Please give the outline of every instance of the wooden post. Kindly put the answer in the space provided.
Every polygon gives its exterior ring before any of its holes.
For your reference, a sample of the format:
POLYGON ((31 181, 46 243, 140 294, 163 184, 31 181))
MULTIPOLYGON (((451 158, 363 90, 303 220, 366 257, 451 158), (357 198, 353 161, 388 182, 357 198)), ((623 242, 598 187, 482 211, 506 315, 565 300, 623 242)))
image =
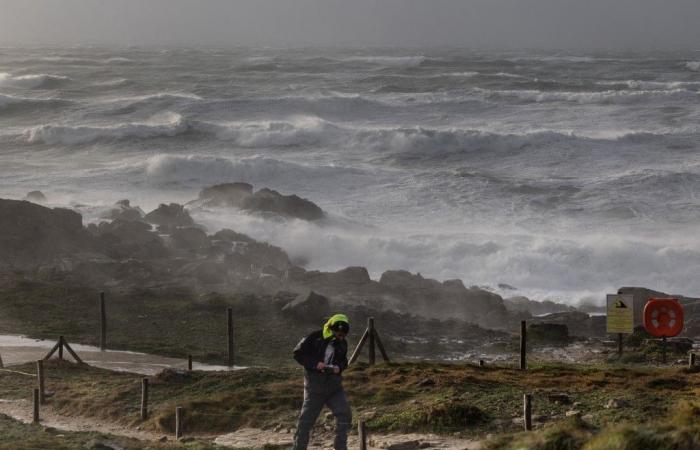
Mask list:
POLYGON ((363 420, 359 420, 358 423, 358 434, 359 446, 360 450, 367 450, 367 439, 365 421, 363 420))
POLYGON ((184 422, 183 424, 183 408, 181 407, 176 407, 175 421, 175 438, 179 440, 182 436, 184 422))
POLYGON ((666 336, 663 336, 662 339, 662 363, 665 364, 666 364, 667 360, 667 340, 666 336))
POLYGON ((520 370, 527 370, 526 352, 527 334, 526 321, 521 321, 520 344, 520 370))
POLYGON ((4 368, 4 364, 1 356, 0 354, 0 368, 4 368))
POLYGON ((188 371, 192 371, 193 366, 193 362, 192 355, 188 355, 188 371))
POLYGON ((376 361, 375 348, 375 338, 374 321, 374 317, 368 317, 368 326, 369 348, 369 365, 374 365, 376 361))
POLYGON ((623 335, 622 333, 618 333, 618 355, 621 357, 623 353, 623 335))
POLYGON ((228 366, 233 368, 234 364, 233 343, 233 325, 232 308, 228 308, 227 313, 227 322, 228 344, 228 366))
POLYGON ((107 331, 106 322, 105 294, 105 293, 100 291, 100 348, 103 352, 106 348, 106 335, 107 331))
POLYGON ((45 404, 45 377, 43 364, 43 360, 39 360, 36 362, 37 368, 37 387, 39 390, 39 400, 41 404, 45 404))
POLYGON ((141 420, 144 421, 148 419, 148 406, 149 386, 149 382, 148 378, 143 378, 142 381, 141 411, 140 409, 141 416, 141 420))
POLYGON ((78 364, 85 364, 68 343, 65 339, 62 343, 63 346, 74 359, 78 364))
POLYGON ((59 339, 58 356, 60 360, 63 360, 63 344, 64 340, 63 336, 60 336, 59 339))
POLYGON ((374 330, 375 340, 376 344, 379 349, 383 359, 386 362, 390 362, 390 361, 379 335, 376 331, 376 329, 374 330))
POLYGON ((526 431, 532 431, 532 413, 531 394, 524 394, 523 401, 524 427, 526 431))
POLYGON ((478 363, 479 367, 484 367, 485 365, 485 361, 482 359, 480 359, 478 363))
POLYGON ((34 388, 33 393, 33 423, 37 423, 40 421, 39 410, 40 398, 39 394, 39 390, 38 388, 34 388))
POLYGON ((689 368, 693 368, 695 366, 696 354, 692 352, 690 352, 689 355, 689 368))
POLYGON ((354 363, 354 362, 358 357, 365 343, 368 338, 368 330, 365 330, 358 344, 350 358, 348 364, 350 365, 354 363))

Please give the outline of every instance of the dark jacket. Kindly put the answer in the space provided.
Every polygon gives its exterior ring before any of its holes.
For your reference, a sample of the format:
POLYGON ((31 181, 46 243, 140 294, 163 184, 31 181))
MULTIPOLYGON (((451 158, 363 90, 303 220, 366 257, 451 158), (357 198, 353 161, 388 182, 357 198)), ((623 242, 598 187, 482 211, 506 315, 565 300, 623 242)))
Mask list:
MULTIPOLYGON (((315 371, 318 362, 323 362, 325 358, 325 352, 327 347, 333 338, 324 339, 322 331, 320 330, 312 333, 299 342, 293 351, 294 359, 308 370, 315 371)), ((335 340, 334 346, 335 348, 333 360, 333 365, 338 366, 341 372, 348 366, 347 351, 347 340, 335 340)))

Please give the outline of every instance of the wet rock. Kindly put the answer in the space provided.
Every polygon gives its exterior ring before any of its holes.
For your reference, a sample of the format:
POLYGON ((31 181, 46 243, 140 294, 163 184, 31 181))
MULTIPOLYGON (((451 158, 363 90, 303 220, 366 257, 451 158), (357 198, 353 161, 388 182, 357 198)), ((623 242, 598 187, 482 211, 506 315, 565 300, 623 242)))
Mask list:
POLYGON ((213 240, 217 240, 229 242, 242 242, 249 243, 256 242, 254 239, 242 233, 236 232, 230 229, 222 229, 213 235, 212 238, 213 240))
POLYGON ((28 193, 27 194, 24 199, 30 202, 37 203, 44 203, 48 202, 46 196, 40 191, 36 190, 28 193))
POLYGON ((107 212, 103 217, 104 219, 114 220, 118 219, 126 221, 142 221, 144 213, 140 208, 131 206, 128 198, 115 203, 114 207, 107 212))
POLYGON ((199 194, 198 204, 205 207, 234 207, 255 212, 270 213, 311 221, 318 220, 324 217, 324 212, 312 202, 294 195, 283 195, 276 191, 266 188, 254 192, 251 184, 238 182, 217 185, 203 189, 199 194))
POLYGON ((144 218, 148 222, 159 226, 176 228, 179 227, 190 227, 194 225, 194 221, 182 205, 172 203, 168 205, 162 204, 156 209, 148 213, 144 218))
POLYGON ((330 305, 328 300, 325 296, 317 294, 313 290, 300 294, 292 301, 285 305, 281 310, 299 319, 310 321, 317 321, 326 317, 330 312, 330 305))

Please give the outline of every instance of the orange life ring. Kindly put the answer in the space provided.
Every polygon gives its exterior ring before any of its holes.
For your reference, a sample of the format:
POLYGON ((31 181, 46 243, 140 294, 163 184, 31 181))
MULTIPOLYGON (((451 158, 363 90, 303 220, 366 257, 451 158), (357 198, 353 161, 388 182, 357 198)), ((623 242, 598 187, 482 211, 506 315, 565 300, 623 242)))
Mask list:
POLYGON ((682 307, 678 300, 673 298, 666 298, 664 299, 654 298, 649 299, 644 308, 644 326, 648 333, 656 337, 673 337, 678 335, 684 329, 684 312, 682 307))

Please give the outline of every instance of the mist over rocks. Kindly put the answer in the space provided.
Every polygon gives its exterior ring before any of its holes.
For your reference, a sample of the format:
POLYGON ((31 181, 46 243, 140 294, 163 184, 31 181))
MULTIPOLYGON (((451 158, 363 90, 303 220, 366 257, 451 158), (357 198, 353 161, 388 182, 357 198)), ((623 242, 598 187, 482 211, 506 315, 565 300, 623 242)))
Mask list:
POLYGON ((141 221, 144 217, 144 213, 142 209, 138 207, 132 207, 128 199, 126 199, 117 201, 113 207, 102 216, 103 219, 114 220, 118 219, 132 221, 141 221))
POLYGON ((171 203, 169 204, 160 204, 159 207, 145 215, 144 220, 149 223, 165 228, 180 227, 190 227, 196 224, 188 212, 184 208, 183 206, 175 203, 171 203))
POLYGON ((325 217, 324 211, 311 201, 295 195, 284 195, 272 189, 264 188, 254 192, 252 184, 238 182, 215 185, 204 189, 199 194, 199 199, 189 203, 202 207, 234 207, 239 209, 261 213, 271 213, 287 217, 296 218, 309 221, 317 221, 325 217))

